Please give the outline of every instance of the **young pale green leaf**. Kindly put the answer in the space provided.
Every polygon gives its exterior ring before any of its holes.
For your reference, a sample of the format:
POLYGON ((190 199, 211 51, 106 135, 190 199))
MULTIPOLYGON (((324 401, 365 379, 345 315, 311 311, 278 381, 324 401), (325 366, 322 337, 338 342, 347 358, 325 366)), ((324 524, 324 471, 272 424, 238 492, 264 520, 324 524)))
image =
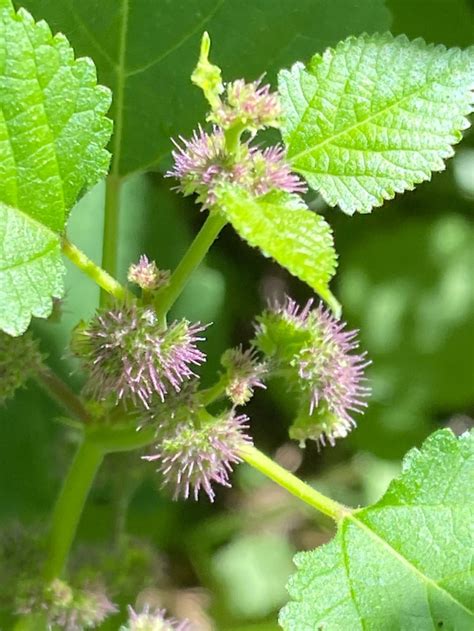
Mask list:
POLYGON ((265 256, 272 257, 292 274, 308 284, 338 312, 339 306, 328 286, 335 271, 337 262, 331 229, 324 219, 307 208, 299 196, 281 192, 275 192, 256 198, 243 189, 233 186, 223 186, 217 193, 219 207, 239 234, 251 245, 260 249, 265 256))
POLYGON ((355 511, 340 522, 335 540, 317 550, 298 554, 295 560, 299 572, 290 580, 289 590, 292 601, 281 612, 280 623, 286 631, 306 631, 320 629, 331 631, 346 629, 353 631, 415 629, 419 631, 438 629, 454 631, 469 631, 474 628, 474 574, 472 566, 472 553, 474 542, 474 432, 456 438, 450 430, 440 430, 428 438, 420 450, 414 448, 405 458, 401 475, 392 482, 382 499, 373 506, 355 511))
POLYGON ((367 212, 403 191, 413 189, 416 184, 431 178, 431 172, 444 169, 444 160, 453 155, 452 145, 461 140, 461 131, 469 126, 466 116, 473 110, 474 66, 474 47, 464 51, 425 44, 420 38, 411 42, 404 36, 385 34, 349 38, 323 54, 314 56, 306 68, 299 63, 279 74, 279 87, 284 109, 284 124, 283 135, 292 167, 306 178, 311 187, 319 191, 330 206, 339 205, 345 213, 367 212))
POLYGON ((105 147, 110 137, 112 122, 104 116, 110 105, 110 90, 97 85, 94 64, 88 59, 74 59, 73 51, 63 35, 53 36, 45 22, 36 23, 26 11, 15 13, 9 1, 0 1, 0 201, 2 205, 0 216, 0 285, 2 289, 2 301, 0 313, 0 328, 14 335, 21 334, 26 328, 32 315, 45 317, 51 312, 52 298, 62 295, 62 264, 60 259, 59 236, 64 227, 68 213, 80 195, 105 175, 110 157, 105 147))

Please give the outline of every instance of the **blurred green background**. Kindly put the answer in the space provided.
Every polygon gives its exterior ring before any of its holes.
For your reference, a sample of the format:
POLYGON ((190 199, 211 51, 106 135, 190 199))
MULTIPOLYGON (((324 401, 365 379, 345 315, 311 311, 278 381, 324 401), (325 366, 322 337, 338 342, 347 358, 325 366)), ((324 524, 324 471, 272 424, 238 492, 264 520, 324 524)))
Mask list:
MULTIPOLYGON (((368 215, 349 218, 310 195, 311 206, 324 214, 333 227, 341 264, 332 289, 341 301, 349 326, 360 328, 362 342, 374 363, 370 370, 373 392, 370 408, 349 439, 319 453, 314 446, 302 451, 286 437, 292 411, 288 396, 276 387, 257 394, 248 409, 256 445, 335 498, 354 506, 376 500, 399 469, 401 456, 441 425, 460 433, 474 424, 474 134, 469 132, 444 173, 368 215)), ((145 252, 164 268, 174 267, 202 222, 198 207, 169 191, 173 184, 160 175, 169 163, 169 135, 188 134, 206 108, 201 96, 188 82, 203 28, 209 29, 213 42, 213 59, 222 66, 227 80, 242 75, 252 80, 268 69, 272 81, 278 68, 308 57, 352 33, 386 30, 454 47, 474 44, 474 2, 470 0, 251 0, 153 0, 131 0, 126 63, 131 72, 119 104, 116 95, 113 113, 121 107, 123 134, 116 147, 119 172, 126 176, 121 209, 120 278, 124 280, 128 265, 145 252)), ((175 616, 191 618, 201 630, 268 631, 277 629, 276 612, 286 599, 285 587, 295 550, 312 548, 330 539, 333 525, 243 465, 235 472, 233 490, 219 491, 217 503, 172 503, 161 490, 151 467, 134 456, 110 456, 95 486, 82 521, 73 559, 75 571, 84 575, 92 564, 106 577, 112 599, 124 609, 127 602, 139 607, 146 602, 167 607, 175 616)), ((22 537, 20 523, 39 536, 74 449, 74 438, 55 420, 60 412, 32 383, 1 411, 0 472, 0 516, 5 538, 22 537)), ((287 293, 303 301, 311 294, 306 287, 241 242, 231 228, 226 228, 203 266, 194 275, 174 313, 212 323, 205 348, 210 358, 201 377, 208 384, 215 378, 222 350, 250 339, 253 319, 271 296, 287 293)), ((117 35, 124 3, 114 0, 27 0, 18 2, 68 36, 79 54, 95 58, 100 81, 117 90, 117 35)), ((70 332, 79 319, 90 317, 97 305, 98 291, 80 272, 68 266, 67 294, 54 319, 33 324, 52 365, 71 385, 80 386, 80 377, 66 347, 70 332)), ((71 216, 68 237, 100 262, 104 186, 100 185, 83 198, 71 216)), ((0 567, 0 605, 5 611, 0 626, 8 625, 8 573, 0 567)), ((123 616, 115 616, 104 629, 117 629, 123 616)))

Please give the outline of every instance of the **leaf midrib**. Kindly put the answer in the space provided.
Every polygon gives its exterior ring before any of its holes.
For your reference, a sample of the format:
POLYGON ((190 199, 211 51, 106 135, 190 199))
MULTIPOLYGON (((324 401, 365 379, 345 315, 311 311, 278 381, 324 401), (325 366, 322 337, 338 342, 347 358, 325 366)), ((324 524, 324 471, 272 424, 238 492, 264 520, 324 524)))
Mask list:
MULTIPOLYGON (((344 518, 349 521, 366 533, 372 539, 378 544, 383 546, 389 553, 405 566, 425 583, 439 592, 446 598, 450 600, 461 609, 468 614, 474 619, 474 611, 468 608, 448 591, 443 588, 434 580, 427 576, 405 557, 392 547, 389 543, 363 522, 358 519, 354 513, 344 518)), ((345 531, 341 531, 344 539, 345 531)))
MULTIPOLYGON (((433 81, 430 82, 426 81, 422 86, 413 91, 382 109, 361 120, 326 138, 320 142, 307 149, 303 150, 289 158, 289 162, 293 163, 298 159, 314 152, 327 144, 331 143, 338 138, 355 130, 369 123, 379 116, 384 114, 392 109, 401 105, 408 100, 424 91, 433 81)), ((308 109, 310 108, 314 109, 313 97, 301 118, 303 119, 308 109)), ((304 171, 311 172, 307 167, 304 171)), ((302 72, 308 72, 307 70, 303 69, 302 72)))

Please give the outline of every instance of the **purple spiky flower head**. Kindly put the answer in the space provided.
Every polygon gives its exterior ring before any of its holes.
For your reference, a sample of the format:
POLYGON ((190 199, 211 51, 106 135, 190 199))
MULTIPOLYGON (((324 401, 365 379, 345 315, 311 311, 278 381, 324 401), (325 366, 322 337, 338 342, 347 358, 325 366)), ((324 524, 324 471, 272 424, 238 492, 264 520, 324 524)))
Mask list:
POLYGON ((127 277, 128 281, 135 284, 142 289, 148 291, 155 291, 168 284, 170 277, 170 272, 167 270, 159 270, 154 260, 150 261, 146 255, 141 255, 137 264, 132 264, 129 268, 127 277))
POLYGON ((136 612, 130 605, 128 608, 129 618, 127 624, 120 627, 120 631, 191 631, 191 624, 187 621, 179 621, 173 618, 167 618, 165 609, 156 609, 152 611, 147 605, 142 612, 136 612))
POLYGON ((157 462, 159 471, 163 478, 163 486, 172 489, 175 500, 181 497, 188 499, 191 495, 197 501, 202 490, 207 494, 212 503, 215 498, 213 483, 230 487, 229 476, 235 464, 241 462, 239 449, 253 442, 247 434, 248 420, 247 415, 237 415, 232 410, 226 412, 216 419, 206 413, 190 415, 189 419, 169 425, 163 422, 157 433, 157 442, 154 453, 143 457, 147 461, 157 462))
POLYGON ((247 180, 250 170, 244 158, 237 163, 232 161, 227 153, 225 139, 223 131, 216 127, 209 134, 200 127, 193 134, 192 138, 188 140, 181 136, 179 138, 180 143, 173 141, 176 148, 172 153, 174 161, 174 167, 166 173, 166 177, 173 177, 179 179, 180 185, 176 188, 186 196, 196 193, 198 203, 203 204, 203 209, 212 207, 216 200, 213 190, 218 183, 229 182, 244 185, 247 180))
POLYGON ((81 325, 75 332, 72 347, 73 352, 81 359, 88 376, 85 392, 89 395, 102 401, 112 396, 118 401, 132 399, 133 403, 141 402, 147 409, 155 393, 163 401, 169 390, 179 391, 184 382, 196 376, 193 368, 205 362, 206 356, 196 345, 204 339, 201 335, 206 327, 199 323, 191 324, 187 320, 176 321, 164 330, 152 308, 133 304, 99 311, 90 323, 81 325))
POLYGON ((167 172, 165 176, 180 179, 180 184, 177 188, 185 195, 197 194, 197 201, 203 205, 203 209, 212 207, 216 201, 215 188, 226 183, 238 185, 258 197, 274 190, 281 190, 291 193, 304 193, 307 189, 306 183, 292 172, 286 158, 284 149, 279 145, 262 150, 246 142, 240 145, 240 156, 236 159, 227 153, 224 134, 217 126, 210 135, 199 128, 190 140, 180 138, 181 145, 175 143, 177 148, 173 153, 175 163, 173 169, 167 172))
POLYGON ((278 94, 271 91, 269 84, 262 84, 260 80, 248 83, 241 78, 226 85, 225 93, 218 106, 209 114, 209 119, 225 129, 238 125, 254 133, 266 127, 279 127, 282 112, 278 94))
POLYGON ((223 355, 221 359, 221 363, 226 370, 227 378, 226 394, 234 405, 244 405, 252 398, 255 388, 266 388, 263 379, 268 370, 266 363, 261 361, 255 348, 250 348, 244 351, 241 346, 236 348, 228 349, 223 355))
POLYGON ((366 384, 365 369, 370 364, 365 353, 358 353, 357 331, 346 330, 346 324, 337 319, 322 304, 313 309, 311 299, 302 309, 288 297, 283 304, 275 304, 259 318, 255 343, 258 348, 269 355, 284 368, 288 368, 290 385, 299 392, 301 402, 299 415, 290 430, 290 435, 304 444, 304 440, 311 439, 322 445, 327 441, 333 446, 337 438, 345 437, 356 424, 353 414, 364 412, 371 389, 366 384))

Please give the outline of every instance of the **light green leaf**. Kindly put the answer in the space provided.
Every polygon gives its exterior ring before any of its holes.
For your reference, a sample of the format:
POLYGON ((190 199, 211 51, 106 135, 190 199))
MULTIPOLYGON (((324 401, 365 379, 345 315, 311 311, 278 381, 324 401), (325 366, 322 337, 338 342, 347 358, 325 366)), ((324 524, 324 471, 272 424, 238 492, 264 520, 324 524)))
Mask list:
POLYGON ((294 559, 299 570, 290 581, 289 590, 292 601, 282 610, 280 621, 286 631, 340 630, 391 631, 407 630, 426 631, 436 629, 448 631, 469 631, 474 628, 474 574, 472 564, 472 551, 474 542, 474 432, 457 438, 448 430, 440 430, 428 438, 420 450, 414 449, 405 456, 401 475, 392 482, 382 499, 373 506, 355 511, 339 523, 337 535, 332 542, 314 551, 301 553, 294 559))
POLYGON ((47 317, 52 311, 52 297, 60 298, 63 293, 63 283, 64 269, 61 256, 60 236, 27 215, 0 202, 0 321, 1 329, 11 335, 19 335, 27 329, 32 315, 39 317, 47 317))
POLYGON ((278 0, 179 0, 171 2, 152 0, 17 0, 37 17, 47 19, 53 29, 66 33, 77 52, 93 57, 98 67, 100 81, 112 88, 114 94, 113 117, 116 123, 112 146, 114 157, 113 172, 120 175, 165 166, 172 148, 170 137, 187 136, 204 116, 207 106, 200 90, 191 84, 190 77, 197 61, 200 40, 204 31, 209 31, 212 42, 212 58, 223 70, 224 80, 239 78, 255 79, 265 73, 267 78, 273 81, 276 70, 337 42, 350 34, 390 28, 390 15, 383 0, 278 0))
POLYGON ((64 35, 53 36, 45 22, 36 23, 26 11, 14 12, 9 2, 2 0, 0 7, 0 204, 0 285, 2 289, 0 328, 14 335, 21 334, 26 328, 32 315, 45 317, 51 312, 52 296, 59 297, 63 291, 59 241, 68 213, 80 195, 106 174, 110 156, 104 148, 110 138, 112 123, 104 116, 110 104, 110 90, 97 85, 94 64, 88 59, 76 59, 64 35))
POLYGON ((219 209, 224 213, 235 229, 249 244, 260 249, 265 256, 273 258, 295 276, 309 285, 337 311, 339 306, 329 289, 328 285, 335 271, 337 261, 331 229, 324 218, 309 210, 299 196, 281 192, 275 192, 256 198, 243 189, 233 186, 225 186, 216 192, 219 209))
POLYGON ((474 47, 464 51, 425 44, 420 38, 411 42, 404 36, 394 38, 389 34, 371 36, 351 37, 321 55, 315 55, 306 68, 300 63, 280 73, 279 86, 285 113, 283 135, 293 169, 304 175, 311 187, 319 191, 330 206, 338 205, 347 213, 368 212, 396 194, 414 188, 415 184, 430 179, 432 171, 444 170, 444 160, 453 155, 452 146, 462 139, 461 131, 469 126, 466 116, 473 110, 474 66, 474 47))

